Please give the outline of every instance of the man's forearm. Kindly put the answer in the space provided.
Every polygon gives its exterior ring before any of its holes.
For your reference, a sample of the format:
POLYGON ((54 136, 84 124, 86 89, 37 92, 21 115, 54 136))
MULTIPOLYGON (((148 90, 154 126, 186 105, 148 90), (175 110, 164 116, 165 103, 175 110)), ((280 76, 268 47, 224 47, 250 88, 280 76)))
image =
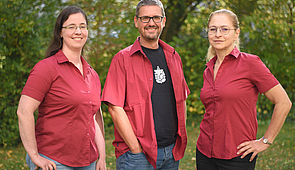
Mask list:
POLYGON ((131 152, 136 153, 142 152, 142 151, 141 147, 133 130, 129 120, 126 114, 126 113, 122 107, 120 107, 109 104, 109 111, 111 115, 115 126, 120 135, 128 146, 131 151, 131 152))

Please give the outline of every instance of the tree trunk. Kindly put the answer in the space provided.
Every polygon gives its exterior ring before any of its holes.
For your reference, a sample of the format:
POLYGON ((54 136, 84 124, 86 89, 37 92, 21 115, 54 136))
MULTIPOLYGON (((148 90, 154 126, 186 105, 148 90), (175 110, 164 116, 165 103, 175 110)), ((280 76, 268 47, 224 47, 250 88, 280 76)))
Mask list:
POLYGON ((196 6, 203 0, 185 0, 181 1, 177 0, 168 0, 167 7, 165 10, 166 12, 166 25, 162 32, 161 39, 167 42, 168 42, 172 41, 173 37, 177 35, 180 30, 182 25, 183 25, 185 20, 190 12, 194 10, 195 10, 196 6))

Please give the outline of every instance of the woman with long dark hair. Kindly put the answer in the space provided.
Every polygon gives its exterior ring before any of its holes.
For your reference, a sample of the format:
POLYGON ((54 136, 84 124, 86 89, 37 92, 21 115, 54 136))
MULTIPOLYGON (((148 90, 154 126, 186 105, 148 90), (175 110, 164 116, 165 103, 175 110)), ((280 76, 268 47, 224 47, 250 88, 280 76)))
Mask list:
POLYGON ((19 120, 19 128, 20 134, 24 147, 27 152, 27 162, 31 170, 37 168, 46 169, 67 169, 71 170, 76 168, 85 170, 96 169, 105 169, 105 144, 103 132, 103 121, 100 107, 101 103, 100 99, 101 87, 98 74, 91 67, 82 56, 82 52, 88 36, 87 22, 87 17, 83 10, 75 6, 69 6, 60 13, 56 21, 53 40, 48 48, 46 54, 46 58, 37 63, 32 70, 22 92, 17 112, 19 120), (34 117, 34 113, 38 108, 38 116, 35 127, 34 117))

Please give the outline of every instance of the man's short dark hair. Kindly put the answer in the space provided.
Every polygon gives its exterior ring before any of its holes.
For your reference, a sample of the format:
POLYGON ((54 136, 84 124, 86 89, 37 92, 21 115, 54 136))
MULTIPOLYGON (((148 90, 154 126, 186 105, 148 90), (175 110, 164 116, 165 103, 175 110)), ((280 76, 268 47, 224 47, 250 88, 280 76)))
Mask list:
POLYGON ((142 6, 146 6, 151 5, 149 6, 155 5, 153 6, 158 6, 160 7, 162 11, 162 15, 165 16, 165 13, 163 5, 161 1, 159 0, 142 0, 137 4, 136 11, 136 16, 140 15, 139 14, 139 10, 142 6))

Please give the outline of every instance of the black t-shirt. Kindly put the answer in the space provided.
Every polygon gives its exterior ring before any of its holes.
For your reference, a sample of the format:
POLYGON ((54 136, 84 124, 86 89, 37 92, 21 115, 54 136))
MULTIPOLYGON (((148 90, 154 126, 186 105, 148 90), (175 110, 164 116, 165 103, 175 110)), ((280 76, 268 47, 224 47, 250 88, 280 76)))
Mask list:
POLYGON ((163 49, 159 45, 159 49, 149 49, 142 46, 143 51, 151 62, 153 69, 153 86, 151 98, 152 102, 153 114, 158 147, 165 147, 175 142, 178 126, 178 121, 176 109, 176 104, 173 86, 170 73, 168 68, 163 49))

